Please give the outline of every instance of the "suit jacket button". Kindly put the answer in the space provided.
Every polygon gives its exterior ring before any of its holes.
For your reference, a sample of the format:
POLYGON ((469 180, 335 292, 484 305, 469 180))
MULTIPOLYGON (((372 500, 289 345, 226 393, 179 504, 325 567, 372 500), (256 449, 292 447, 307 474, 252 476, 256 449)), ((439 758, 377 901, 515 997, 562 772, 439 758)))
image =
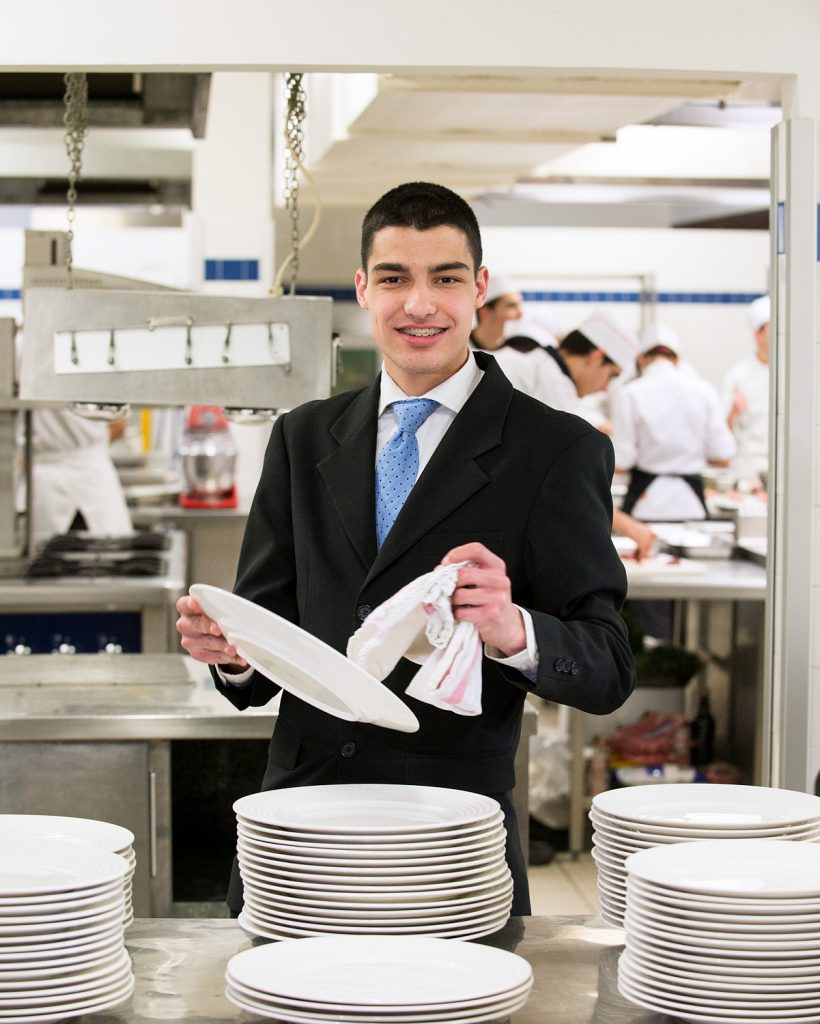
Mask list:
POLYGON ((356 745, 351 741, 346 741, 341 745, 340 750, 342 757, 351 758, 356 754, 356 745))
POLYGON ((572 661, 570 668, 571 674, 576 675, 579 673, 579 667, 576 661, 572 661))
POLYGON ((372 607, 368 605, 364 604, 357 608, 356 614, 360 621, 364 622, 369 615, 370 615, 372 611, 372 607))

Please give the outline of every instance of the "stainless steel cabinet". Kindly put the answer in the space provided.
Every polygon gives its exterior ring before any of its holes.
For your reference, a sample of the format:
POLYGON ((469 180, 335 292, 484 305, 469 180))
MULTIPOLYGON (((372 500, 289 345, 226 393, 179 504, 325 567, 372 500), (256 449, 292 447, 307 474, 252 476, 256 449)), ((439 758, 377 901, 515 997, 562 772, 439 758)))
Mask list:
POLYGON ((168 742, 52 742, 0 742, 0 812, 77 816, 112 822, 132 830, 135 837, 136 871, 132 882, 135 917, 170 916, 172 899, 170 793, 170 746, 168 742))

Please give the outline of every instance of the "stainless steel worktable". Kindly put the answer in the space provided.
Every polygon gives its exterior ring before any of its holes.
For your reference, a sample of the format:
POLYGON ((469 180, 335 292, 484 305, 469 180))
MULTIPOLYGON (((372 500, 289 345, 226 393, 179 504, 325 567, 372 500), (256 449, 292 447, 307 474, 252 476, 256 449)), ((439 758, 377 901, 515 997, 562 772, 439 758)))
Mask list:
MULTIPOLYGON (((116 1011, 76 1018, 88 1024, 146 1024, 158 1021, 192 1024, 261 1020, 234 1007, 223 995, 225 969, 230 956, 254 944, 234 920, 137 919, 125 934, 134 965, 137 985, 133 996, 116 1011)), ((606 925, 598 918, 512 918, 504 929, 482 942, 518 953, 531 963, 536 981, 526 1006, 510 1018, 511 1024, 657 1024, 670 1018, 644 1010, 624 1000, 617 992, 617 960, 622 949, 623 931, 606 925)))

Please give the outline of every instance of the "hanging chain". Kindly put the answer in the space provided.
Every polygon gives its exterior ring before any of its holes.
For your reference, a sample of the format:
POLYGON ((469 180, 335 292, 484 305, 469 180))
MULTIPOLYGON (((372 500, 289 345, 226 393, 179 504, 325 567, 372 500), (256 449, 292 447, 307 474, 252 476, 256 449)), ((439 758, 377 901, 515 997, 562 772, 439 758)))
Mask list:
POLYGON ((69 170, 67 196, 68 208, 67 212, 68 230, 66 236, 66 246, 65 261, 68 278, 67 287, 72 289, 72 245, 74 234, 73 229, 76 213, 77 190, 76 186, 81 174, 83 149, 87 130, 88 98, 88 86, 86 73, 65 73, 64 78, 65 87, 64 104, 65 145, 70 165, 69 170))
POLYGON ((289 294, 294 296, 299 267, 300 232, 299 227, 299 181, 298 174, 303 156, 303 126, 305 118, 305 95, 302 85, 302 73, 288 73, 286 77, 287 102, 285 128, 286 148, 284 171, 284 189, 285 207, 290 217, 292 257, 290 263, 290 283, 289 294))

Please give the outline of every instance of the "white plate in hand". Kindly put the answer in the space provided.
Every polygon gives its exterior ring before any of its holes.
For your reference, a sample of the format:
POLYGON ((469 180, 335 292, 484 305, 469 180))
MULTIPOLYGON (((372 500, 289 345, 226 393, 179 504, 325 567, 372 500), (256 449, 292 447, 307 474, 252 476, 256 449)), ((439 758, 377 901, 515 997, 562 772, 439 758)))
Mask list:
POLYGON ((329 645, 292 623, 252 602, 216 587, 195 583, 189 590, 208 616, 217 622, 226 638, 255 669, 292 694, 319 709, 344 720, 365 722, 405 732, 417 732, 419 723, 412 711, 380 681, 371 676, 329 645))

